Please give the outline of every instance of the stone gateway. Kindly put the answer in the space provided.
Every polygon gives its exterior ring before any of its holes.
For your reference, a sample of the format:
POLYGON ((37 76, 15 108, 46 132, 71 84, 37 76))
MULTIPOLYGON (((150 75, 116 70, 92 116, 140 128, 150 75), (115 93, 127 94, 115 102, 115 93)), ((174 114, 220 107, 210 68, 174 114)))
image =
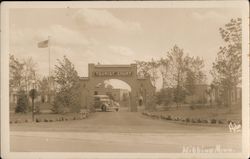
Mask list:
POLYGON ((80 78, 81 84, 81 107, 84 108, 88 108, 92 107, 93 103, 93 97, 95 93, 95 88, 98 83, 102 83, 106 80, 113 79, 117 79, 123 81, 128 84, 131 88, 130 103, 130 111, 135 112, 137 111, 137 106, 143 104, 147 107, 149 107, 150 100, 154 94, 155 92, 155 88, 152 84, 149 78, 150 77, 144 78, 139 78, 137 74, 137 66, 136 64, 124 65, 115 65, 89 64, 88 67, 88 77, 82 77, 80 78))

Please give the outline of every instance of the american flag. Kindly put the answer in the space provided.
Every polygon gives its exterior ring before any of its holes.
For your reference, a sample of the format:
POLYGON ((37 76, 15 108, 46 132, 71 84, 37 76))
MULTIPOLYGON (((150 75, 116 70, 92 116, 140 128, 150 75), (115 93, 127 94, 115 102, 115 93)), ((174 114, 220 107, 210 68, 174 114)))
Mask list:
POLYGON ((48 47, 49 40, 44 40, 46 41, 42 41, 38 43, 38 48, 44 48, 48 47))

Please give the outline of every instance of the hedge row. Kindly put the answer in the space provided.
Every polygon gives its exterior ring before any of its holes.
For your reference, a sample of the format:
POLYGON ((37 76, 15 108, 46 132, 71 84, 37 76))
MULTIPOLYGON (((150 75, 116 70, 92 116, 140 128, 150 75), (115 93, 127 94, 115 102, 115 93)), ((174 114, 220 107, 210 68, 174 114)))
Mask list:
MULTIPOLYGON (((86 113, 82 113, 81 116, 79 113, 79 116, 67 117, 61 117, 51 118, 53 119, 49 118, 40 118, 42 117, 38 118, 40 117, 35 118, 35 122, 37 123, 42 122, 59 122, 63 121, 78 120, 82 120, 88 118, 90 114, 90 112, 84 112, 86 113)), ((25 123, 32 122, 32 120, 27 120, 29 119, 22 120, 18 119, 14 121, 10 121, 10 124, 25 123)))
MULTIPOLYGON (((212 119, 208 119, 192 118, 186 118, 176 117, 169 115, 160 115, 149 112, 143 112, 142 114, 146 116, 150 117, 154 119, 159 119, 173 121, 177 121, 187 123, 195 123, 212 124, 228 124, 232 121, 230 120, 226 120, 212 119)), ((241 121, 238 121, 236 122, 241 124, 241 121)))

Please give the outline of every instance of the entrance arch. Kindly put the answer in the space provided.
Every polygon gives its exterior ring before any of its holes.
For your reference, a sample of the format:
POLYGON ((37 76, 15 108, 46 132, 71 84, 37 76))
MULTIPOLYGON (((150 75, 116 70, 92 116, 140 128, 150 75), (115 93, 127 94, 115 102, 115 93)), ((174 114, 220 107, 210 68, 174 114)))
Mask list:
POLYGON ((97 84, 110 79, 115 79, 123 81, 128 84, 131 88, 131 99, 130 110, 131 112, 135 112, 137 111, 137 107, 139 104, 139 99, 143 98, 145 106, 149 106, 148 104, 149 99, 154 95, 155 91, 155 87, 151 83, 149 78, 138 78, 137 73, 137 66, 136 64, 124 65, 113 65, 89 64, 88 67, 88 77, 84 77, 80 78, 81 82, 81 106, 84 108, 90 108, 93 104, 93 95, 95 94, 94 90, 96 90, 94 88, 97 84))
POLYGON ((116 79, 112 79, 106 80, 102 82, 97 84, 94 89, 94 95, 108 95, 110 98, 111 99, 116 102, 122 107, 120 108, 126 108, 122 110, 125 110, 130 109, 131 102, 131 90, 132 90, 130 85, 123 81, 116 79))

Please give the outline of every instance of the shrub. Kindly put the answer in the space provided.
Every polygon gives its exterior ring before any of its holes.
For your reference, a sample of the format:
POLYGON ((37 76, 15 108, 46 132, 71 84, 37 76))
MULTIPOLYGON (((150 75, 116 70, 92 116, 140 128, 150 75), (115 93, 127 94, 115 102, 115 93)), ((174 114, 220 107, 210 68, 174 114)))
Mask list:
POLYGON ((169 120, 172 120, 172 118, 169 114, 168 117, 165 119, 169 120))
POLYGON ((216 124, 217 120, 216 119, 212 119, 211 122, 211 124, 216 124))
POLYGON ((37 122, 41 122, 41 120, 37 118, 36 119, 35 121, 37 122))
POLYGON ((68 121, 68 118, 65 118, 65 121, 68 121))
POLYGON ((164 115, 162 115, 162 119, 167 120, 168 116, 164 115))
POLYGON ((199 118, 197 121, 197 123, 201 123, 203 121, 199 118))
POLYGON ((186 118, 186 122, 190 122, 190 119, 188 118, 186 118))
POLYGON ((12 124, 12 121, 10 121, 10 124, 12 124))
POLYGON ((219 124, 223 124, 225 123, 221 120, 219 120, 218 122, 219 124))
POLYGON ((17 113, 21 112, 22 113, 26 113, 28 110, 28 98, 25 92, 25 91, 22 90, 18 92, 18 97, 16 106, 15 111, 17 113))
POLYGON ((18 123, 18 120, 15 120, 15 123, 18 123))
POLYGON ((196 109, 195 108, 192 104, 189 108, 192 110, 196 109))
POLYGON ((208 120, 204 120, 201 122, 205 123, 209 123, 209 121, 208 120))
POLYGON ((73 120, 76 120, 76 117, 73 117, 73 120))
POLYGON ((196 120, 194 119, 191 120, 192 123, 196 123, 196 120))
POLYGON ((50 118, 49 122, 53 122, 52 118, 51 120, 50 118))
POLYGON ((26 118, 25 120, 26 124, 28 121, 26 118))
POLYGON ((44 119, 44 122, 48 122, 48 120, 46 119, 44 119))

